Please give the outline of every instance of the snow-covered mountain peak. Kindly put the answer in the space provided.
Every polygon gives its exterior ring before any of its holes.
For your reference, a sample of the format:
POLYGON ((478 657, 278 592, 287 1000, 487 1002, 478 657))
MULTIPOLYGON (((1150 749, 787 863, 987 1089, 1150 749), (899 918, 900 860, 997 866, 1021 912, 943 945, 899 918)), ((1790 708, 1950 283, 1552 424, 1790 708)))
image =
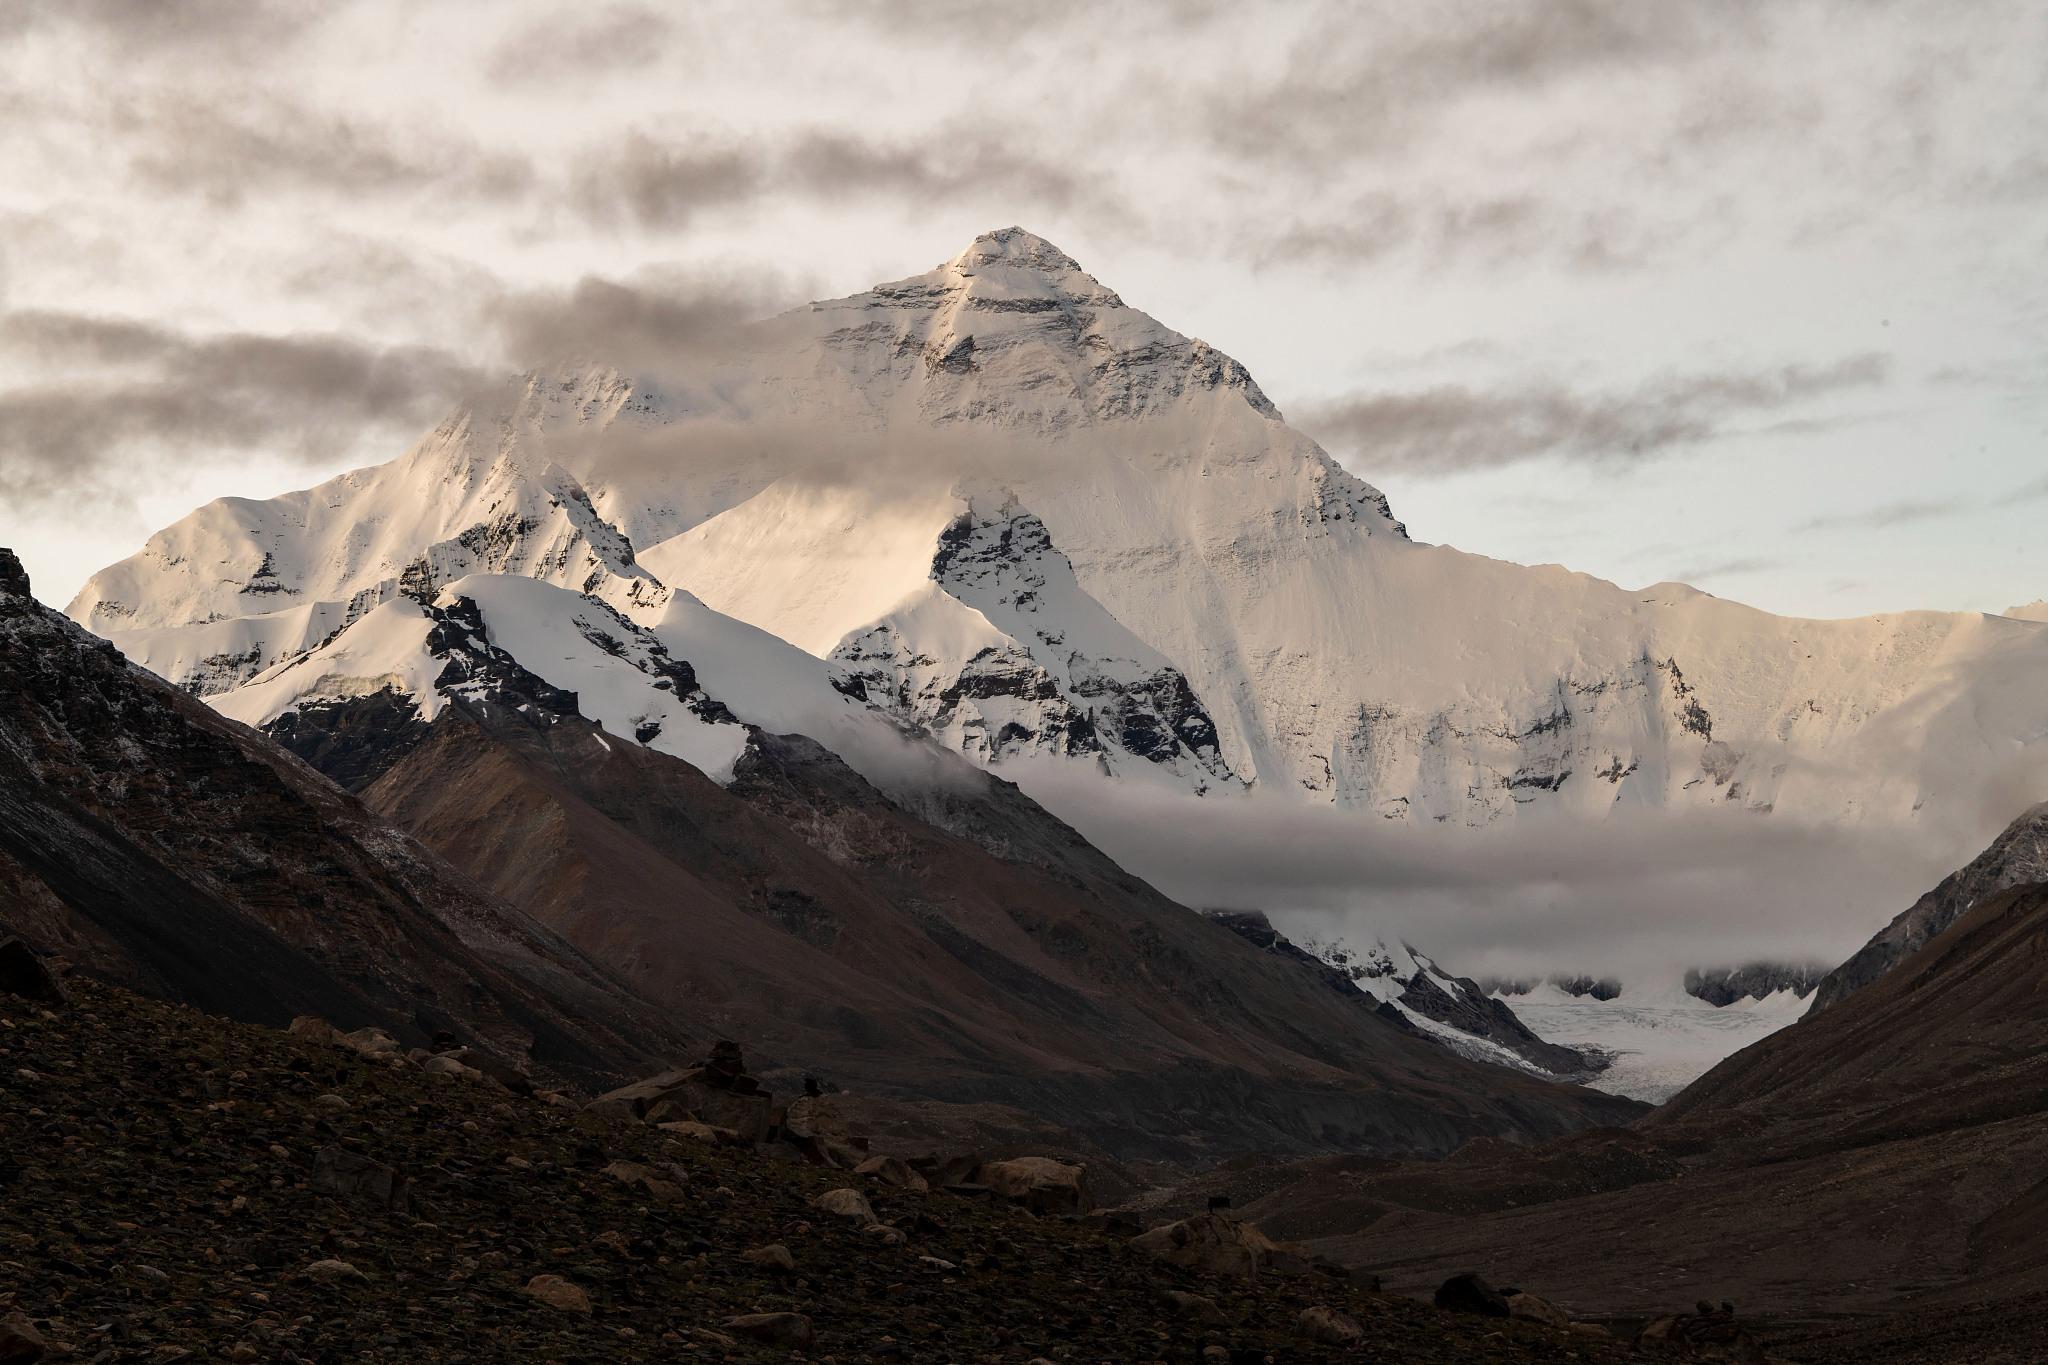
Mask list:
POLYGON ((1047 240, 1019 226, 1013 226, 980 234, 944 267, 964 277, 991 266, 1035 273, 1049 280, 1063 280, 1078 276, 1095 290, 1102 287, 1085 273, 1074 259, 1047 240))

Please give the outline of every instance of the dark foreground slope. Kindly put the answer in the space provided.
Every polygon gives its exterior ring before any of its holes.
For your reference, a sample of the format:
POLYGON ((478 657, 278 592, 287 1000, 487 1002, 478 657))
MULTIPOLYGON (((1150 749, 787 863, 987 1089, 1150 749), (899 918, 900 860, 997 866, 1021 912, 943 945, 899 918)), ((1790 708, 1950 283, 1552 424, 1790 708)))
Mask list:
POLYGON ((1673 1302, 1726 1298, 1776 1321, 1794 1358, 1872 1361, 2048 1359, 2048 1008, 2048 886, 2028 885, 1992 894, 1872 983, 1730 1058, 1632 1130, 1585 1133, 1527 1150, 1478 1143, 1441 1164, 1322 1161, 1241 1173, 1252 1215, 1323 1250, 1382 1271, 1397 1288, 1426 1289, 1451 1271, 1478 1265, 1588 1315, 1647 1314, 1673 1302))
POLYGON ((0 550, 0 927, 115 980, 241 1018, 281 1025, 298 1013, 320 1013, 351 1027, 375 1023, 414 1043, 443 1028, 480 1039, 502 1055, 590 1080, 643 1069, 681 1047, 675 1018, 634 1001, 555 935, 483 891, 301 762, 123 660, 115 650, 36 602, 13 554, 0 550))
POLYGON ((1263 952, 1135 879, 1007 784, 964 770, 958 789, 927 794, 929 824, 804 738, 756 733, 728 789, 675 758, 611 738, 583 718, 453 697, 440 717, 363 791, 368 803, 618 973, 649 1001, 692 1003, 756 1049, 849 1088, 959 1103, 1002 1103, 1047 1118, 1116 1156, 1186 1161, 1246 1150, 1442 1153, 1477 1135, 1540 1137, 1634 1116, 1640 1105, 1457 1058, 1375 1012, 1369 999, 1318 972, 1263 952))
POLYGON ((1222 1279, 1147 1260, 1097 1223, 1033 1217, 1019 1208, 940 1193, 920 1194, 567 1111, 478 1082, 372 1064, 338 1048, 86 983, 74 983, 72 1004, 51 1014, 0 995, 0 1338, 23 1321, 60 1358, 103 1361, 458 1362, 832 1359, 844 1362, 1198 1361, 1605 1362, 1639 1359, 1621 1344, 1518 1321, 1459 1318, 1322 1274, 1222 1279), (728 1324, 736 1315, 800 1313, 816 1339, 801 1353, 748 1340, 728 1324), (401 1211, 366 1187, 344 1196, 330 1175, 339 1155, 387 1167, 410 1184, 401 1211), (850 1182, 860 1186, 888 1234, 823 1213, 809 1201, 850 1182), (1355 1318, 1364 1339, 1336 1348, 1304 1336, 1301 1312, 1325 1307, 1355 1318), (652 1167, 662 1185, 623 1183, 619 1160, 652 1167), (557 1276, 558 1309, 527 1292, 539 1276, 557 1276), (1168 1292, 1209 1299, 1213 1321, 1169 1301, 1168 1292), (789 1253, 787 1270, 745 1256, 773 1243, 789 1253))

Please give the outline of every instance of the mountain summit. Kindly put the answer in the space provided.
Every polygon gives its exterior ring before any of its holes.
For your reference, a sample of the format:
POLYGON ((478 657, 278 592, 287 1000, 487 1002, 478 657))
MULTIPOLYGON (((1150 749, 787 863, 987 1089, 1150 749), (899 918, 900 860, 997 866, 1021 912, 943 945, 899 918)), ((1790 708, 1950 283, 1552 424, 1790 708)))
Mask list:
MULTIPOLYGON (((262 503, 228 499, 200 509, 88 583, 70 611, 163 675, 222 702, 257 679, 271 708, 369 684, 342 668, 279 670, 396 598, 424 603, 467 574, 538 578, 650 628, 682 601, 698 619, 754 628, 819 660, 847 705, 1037 784, 1048 770, 1265 802, 1335 805, 1373 823, 1483 827, 1540 811, 1591 821, 1618 807, 1739 810, 1814 823, 1900 830, 1929 810, 1972 811, 1984 752, 2016 756, 2048 734, 2047 635, 2030 622, 1972 614, 1909 613, 1830 623, 1781 619, 1674 585, 1635 591, 1553 567, 1528 568, 1410 541, 1382 495, 1285 422, 1241 364, 1131 307, 1045 239, 1015 227, 985 234, 934 270, 789 312, 744 330, 723 357, 676 373, 648 373, 634 355, 608 358, 610 368, 519 380, 501 410, 461 410, 394 462, 262 503)), ((541 677, 563 660, 520 656, 541 677)))

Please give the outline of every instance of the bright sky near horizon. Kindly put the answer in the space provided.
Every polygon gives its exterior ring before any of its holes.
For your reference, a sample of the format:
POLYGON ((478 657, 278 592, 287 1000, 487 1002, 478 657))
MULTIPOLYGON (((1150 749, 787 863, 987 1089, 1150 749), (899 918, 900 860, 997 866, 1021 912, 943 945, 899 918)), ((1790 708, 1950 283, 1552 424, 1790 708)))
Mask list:
POLYGON ((0 8, 0 530, 52 602, 201 500, 276 492, 398 453, 478 378, 524 365, 534 298, 662 310, 772 308, 926 270, 985 229, 1017 222, 1053 240, 1129 302, 1241 359, 1294 422, 1380 487, 1417 537, 1521 562, 1558 562, 1633 586, 1676 578, 1774 611, 1833 616, 1918 607, 1998 610, 2048 593, 2048 149, 2048 9, 2037 3, 1637 3, 1633 0, 1245 5, 830 3, 643 5, 29 1, 0 8))

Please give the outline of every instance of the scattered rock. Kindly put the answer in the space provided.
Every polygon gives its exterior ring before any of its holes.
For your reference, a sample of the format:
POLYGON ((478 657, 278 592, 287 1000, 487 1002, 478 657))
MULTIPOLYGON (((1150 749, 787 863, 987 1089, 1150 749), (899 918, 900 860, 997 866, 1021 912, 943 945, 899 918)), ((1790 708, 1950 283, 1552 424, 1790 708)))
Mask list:
POLYGON ((312 1102, 312 1106, 317 1109, 333 1112, 345 1111, 350 1107, 348 1101, 340 1095, 331 1093, 326 1093, 316 1097, 312 1102))
POLYGON ((1023 1204, 1034 1212, 1053 1215, 1086 1213, 1092 1206, 1086 1189, 1085 1167, 1042 1157, 1022 1157, 984 1163, 974 1175, 973 1182, 986 1186, 998 1197, 1023 1204))
POLYGON ((1473 1272, 1454 1276, 1444 1282, 1435 1293, 1433 1301, 1437 1307, 1446 1311, 1504 1318, 1512 1315, 1507 1298, 1497 1291, 1482 1277, 1473 1272))
POLYGON ((790 1312, 771 1312, 744 1315, 727 1320, 723 1325, 727 1331, 755 1341, 796 1350, 807 1350, 815 1344, 815 1336, 811 1320, 807 1315, 790 1312))
POLYGON ((1302 1310, 1297 1321, 1298 1330, 1302 1336, 1320 1343, 1337 1346, 1343 1346, 1363 1340, 1365 1333, 1360 1324, 1348 1315, 1325 1306, 1317 1305, 1302 1310))
POLYGON ((786 1246, 776 1243, 748 1250, 741 1254, 741 1260, 783 1273, 793 1273, 797 1267, 794 1258, 786 1246))
POLYGON ((588 1295, 581 1287, 558 1275, 541 1274, 532 1277, 524 1287, 524 1292, 541 1303, 557 1311, 587 1315, 591 1314, 592 1306, 588 1295))
POLYGON ((1755 1338, 1738 1324, 1732 1304, 1725 1302, 1717 1306, 1701 1301, 1693 1313, 1662 1318, 1652 1322, 1639 1334, 1638 1341, 1674 1349, 1711 1359, 1755 1365, 1764 1365, 1767 1355, 1755 1338))
POLYGON ((875 1225, 878 1220, 866 1196, 856 1189, 842 1188, 827 1192, 812 1200, 812 1207, 829 1214, 857 1222, 864 1226, 875 1225))

